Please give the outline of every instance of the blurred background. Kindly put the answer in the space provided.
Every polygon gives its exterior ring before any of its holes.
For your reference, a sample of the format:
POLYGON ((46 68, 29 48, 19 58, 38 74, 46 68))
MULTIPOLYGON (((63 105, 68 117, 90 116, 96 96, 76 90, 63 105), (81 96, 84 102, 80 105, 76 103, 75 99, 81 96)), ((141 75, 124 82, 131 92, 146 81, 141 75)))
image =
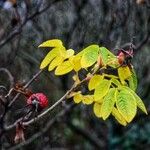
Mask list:
MULTIPOLYGON (((124 1, 120 0, 21 0, 0 0, 0 84, 10 89, 16 82, 26 82, 30 80, 34 74, 38 72, 40 63, 50 49, 38 49, 38 45, 47 40, 56 38, 62 40, 66 48, 72 48, 77 52, 89 45, 95 43, 106 47, 110 50, 116 53, 116 48, 128 48, 132 42, 135 48, 132 62, 136 71, 138 79, 138 87, 137 92, 144 102, 149 112, 150 110, 150 53, 150 0, 128 0, 124 1)), ((142 113, 138 109, 138 114, 132 123, 125 127, 118 124, 112 116, 104 122, 93 114, 92 106, 87 106, 82 104, 75 106, 70 100, 68 105, 64 104, 56 108, 48 115, 41 120, 33 124, 25 129, 25 137, 26 141, 20 144, 14 144, 14 140, 15 130, 10 131, 3 136, 1 140, 2 149, 19 149, 24 150, 29 149, 40 150, 57 149, 55 150, 72 149, 78 150, 82 149, 91 150, 100 149, 119 150, 123 149, 127 150, 140 149, 148 150, 150 146, 150 118, 142 113)), ((48 97, 50 106, 61 97, 72 84, 71 74, 64 77, 56 77, 53 72, 49 72, 45 70, 29 88, 34 92, 44 92, 48 97)), ((7 116, 7 123, 10 124, 20 116, 17 110, 21 108, 25 105, 25 97, 23 96, 18 98, 9 114, 7 116)))

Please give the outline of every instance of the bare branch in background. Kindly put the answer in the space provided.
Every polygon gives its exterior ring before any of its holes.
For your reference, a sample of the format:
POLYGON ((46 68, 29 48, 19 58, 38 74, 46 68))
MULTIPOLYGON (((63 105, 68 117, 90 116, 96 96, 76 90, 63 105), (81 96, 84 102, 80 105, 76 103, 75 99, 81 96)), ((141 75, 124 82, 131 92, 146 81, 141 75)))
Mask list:
POLYGON ((10 82, 10 87, 11 89, 14 85, 14 78, 8 69, 4 68, 0 68, 0 72, 3 72, 7 74, 5 75, 7 75, 10 82))
POLYGON ((20 25, 13 31, 4 39, 0 41, 0 48, 6 44, 8 42, 14 38, 14 37, 22 32, 22 29, 26 24, 29 20, 31 20, 37 16, 41 14, 50 8, 52 5, 53 4, 62 0, 53 0, 53 1, 49 3, 46 7, 40 10, 38 10, 32 15, 26 18, 23 22, 24 23, 20 23, 22 24, 20 25))
POLYGON ((65 114, 71 112, 73 109, 75 105, 74 104, 70 104, 72 105, 69 105, 63 110, 59 113, 53 118, 49 120, 42 130, 41 130, 32 136, 24 142, 21 143, 9 149, 10 150, 16 150, 22 148, 22 147, 27 145, 31 143, 38 138, 39 138, 45 133, 55 124, 58 122, 59 124, 59 122, 63 122, 64 120, 62 119, 65 114))

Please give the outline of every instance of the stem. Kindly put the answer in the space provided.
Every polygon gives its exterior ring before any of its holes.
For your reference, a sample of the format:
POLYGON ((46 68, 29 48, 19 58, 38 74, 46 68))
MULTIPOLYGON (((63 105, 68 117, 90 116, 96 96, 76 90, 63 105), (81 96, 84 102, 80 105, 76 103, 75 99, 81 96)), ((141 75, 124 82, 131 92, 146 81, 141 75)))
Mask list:
MULTIPOLYGON (((22 88, 25 89, 31 84, 32 84, 32 83, 43 71, 44 70, 40 70, 27 82, 29 83, 25 83, 27 84, 22 88)), ((12 105, 21 94, 22 93, 18 93, 9 104, 8 107, 11 107, 12 105)), ((13 90, 9 93, 10 95, 13 90)), ((7 96, 9 96, 8 94, 7 96)))

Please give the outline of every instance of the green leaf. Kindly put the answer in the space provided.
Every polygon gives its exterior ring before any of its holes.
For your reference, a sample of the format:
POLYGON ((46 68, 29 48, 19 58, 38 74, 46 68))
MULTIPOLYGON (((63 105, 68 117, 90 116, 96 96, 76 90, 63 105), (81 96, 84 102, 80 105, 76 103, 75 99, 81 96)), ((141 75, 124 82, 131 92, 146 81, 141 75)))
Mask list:
POLYGON ((54 59, 53 59, 49 66, 48 71, 52 71, 54 68, 58 66, 63 62, 64 58, 60 56, 58 56, 54 59))
POLYGON ((113 78, 111 80, 113 84, 114 84, 119 87, 120 85, 121 87, 121 84, 117 79, 113 78))
POLYGON ((101 104, 97 103, 95 103, 93 107, 94 114, 99 118, 101 117, 101 104))
POLYGON ((110 59, 115 58, 115 55, 108 50, 108 49, 104 47, 100 47, 100 52, 102 59, 103 63, 105 64, 103 65, 106 65, 110 59))
POLYGON ((116 108, 114 107, 112 111, 112 114, 115 118, 121 125, 126 126, 127 124, 127 122, 126 121, 116 108))
POLYGON ((140 98, 135 92, 134 95, 134 96, 136 99, 137 106, 146 114, 148 114, 144 104, 142 100, 140 98))
POLYGON ((103 73, 104 76, 112 79, 115 78, 113 79, 118 79, 118 76, 110 74, 107 74, 103 73))
POLYGON ((41 63, 40 68, 41 69, 45 68, 58 54, 59 53, 59 49, 57 48, 55 48, 51 50, 46 56, 41 63))
POLYGON ((92 104, 94 100, 93 95, 87 95, 83 96, 82 102, 84 103, 82 104, 88 104, 86 105, 92 104))
POLYGON ((88 87, 90 91, 96 88, 101 81, 103 80, 103 76, 101 75, 94 75, 90 80, 88 86, 88 87))
POLYGON ((104 120, 106 120, 109 116, 112 111, 113 108, 116 100, 116 96, 117 90, 116 88, 113 88, 109 89, 109 90, 105 97, 104 98, 101 108, 101 115, 104 120))
POLYGON ((140 97, 131 89, 129 87, 123 86, 122 88, 126 89, 127 90, 135 97, 137 105, 145 114, 148 114, 144 104, 140 97))
POLYGON ((72 69, 73 71, 73 67, 71 63, 69 62, 71 61, 65 61, 57 67, 55 71, 55 75, 63 75, 70 72, 72 69))
POLYGON ((81 59, 81 64, 82 68, 86 68, 92 66, 97 60, 99 53, 99 46, 97 45, 92 45, 90 46, 89 46, 83 50, 83 52, 84 50, 83 55, 81 59))
POLYGON ((124 67, 119 67, 118 69, 118 73, 120 80, 123 85, 125 84, 125 80, 129 78, 131 76, 131 72, 128 66, 122 66, 124 67))
POLYGON ((134 91, 136 91, 137 87, 137 77, 134 69, 132 69, 131 73, 132 73, 128 80, 129 82, 129 87, 134 91))
POLYGON ((62 47, 63 45, 62 41, 57 39, 51 39, 53 40, 49 40, 44 42, 37 47, 62 47))
POLYGON ((127 91, 129 90, 123 89, 122 88, 117 97, 117 99, 116 104, 117 108, 120 113, 125 119, 128 123, 132 121, 132 120, 136 114, 137 108, 136 100, 134 96, 129 92, 127 91))
POLYGON ((103 98, 107 93, 110 87, 111 83, 111 81, 109 80, 104 79, 104 81, 103 79, 95 89, 94 96, 95 101, 97 101, 97 102, 103 98))

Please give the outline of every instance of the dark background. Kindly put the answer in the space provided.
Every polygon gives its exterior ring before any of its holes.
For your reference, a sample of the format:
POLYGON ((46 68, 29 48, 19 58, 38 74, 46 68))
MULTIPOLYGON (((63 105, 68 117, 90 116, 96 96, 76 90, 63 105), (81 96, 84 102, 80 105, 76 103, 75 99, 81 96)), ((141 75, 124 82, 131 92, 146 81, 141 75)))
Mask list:
MULTIPOLYGON (((138 79, 138 87, 137 92, 143 100, 149 112, 150 109, 150 70, 149 66, 150 62, 150 42, 149 38, 150 32, 150 4, 149 0, 89 0, 33 0, 11 1, 12 7, 8 8, 5 1, 1 0, 0 3, 0 85, 5 85, 8 89, 17 82, 27 82, 39 70, 39 66, 41 61, 49 50, 38 49, 38 45, 47 40, 56 38, 62 40, 66 48, 73 48, 76 52, 89 45, 95 43, 106 47, 110 50, 116 53, 116 48, 127 48, 131 42, 135 45, 134 56, 132 61, 136 71, 138 79), (12 79, 8 76, 7 71, 11 73, 13 77, 12 79)), ((14 145, 14 139, 15 131, 13 130, 5 134, 2 140, 2 149, 34 149, 38 150, 57 149, 85 149, 89 150, 96 149, 105 149, 116 150, 125 149, 129 150, 136 149, 149 149, 150 145, 150 129, 149 116, 145 115, 138 110, 138 115, 128 126, 124 127, 120 125, 111 117, 104 122, 100 119, 96 118, 93 113, 92 106, 88 106, 81 104, 77 106, 73 106, 61 116, 57 116, 61 111, 65 109, 64 105, 57 107, 47 116, 38 122, 26 128, 25 134, 26 142, 18 145, 14 145)), ((59 77, 54 76, 54 72, 49 72, 45 70, 39 77, 30 87, 34 92, 44 92, 49 98, 49 105, 51 105, 60 98, 71 85, 71 76, 59 77)), ((15 103, 13 108, 7 117, 7 122, 12 123, 18 116, 17 110, 25 105, 25 99, 22 95, 15 103)))

